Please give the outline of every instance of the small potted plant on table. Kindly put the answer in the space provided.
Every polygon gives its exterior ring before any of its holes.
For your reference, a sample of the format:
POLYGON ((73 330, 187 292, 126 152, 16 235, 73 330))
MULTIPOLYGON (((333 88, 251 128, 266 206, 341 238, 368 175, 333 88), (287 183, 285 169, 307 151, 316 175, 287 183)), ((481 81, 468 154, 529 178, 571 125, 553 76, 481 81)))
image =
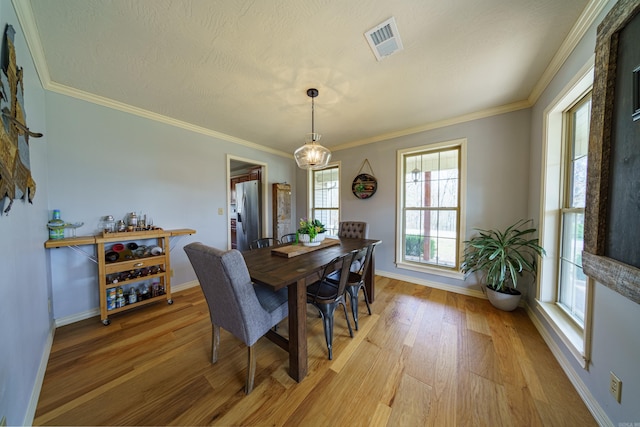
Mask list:
POLYGON ((465 247, 461 269, 466 277, 475 272, 479 272, 487 282, 482 284, 486 289, 488 299, 495 307, 507 311, 512 311, 518 306, 522 293, 516 289, 518 277, 526 273, 535 274, 537 257, 545 254, 544 250, 538 243, 538 238, 530 237, 537 229, 527 226, 533 220, 521 220, 503 230, 488 230, 476 229, 480 234, 465 242, 465 247))
POLYGON ((297 240, 305 246, 317 246, 321 244, 325 237, 325 227, 319 220, 315 219, 314 220, 300 219, 299 226, 297 233, 297 240))

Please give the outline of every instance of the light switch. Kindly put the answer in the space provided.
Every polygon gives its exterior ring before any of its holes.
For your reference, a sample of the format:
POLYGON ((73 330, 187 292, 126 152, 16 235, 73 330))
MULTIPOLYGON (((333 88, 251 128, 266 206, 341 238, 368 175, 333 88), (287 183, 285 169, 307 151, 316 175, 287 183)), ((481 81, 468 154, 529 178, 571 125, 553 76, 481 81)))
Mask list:
POLYGON ((218 208, 218 215, 223 215, 224 211, 223 208, 218 208))

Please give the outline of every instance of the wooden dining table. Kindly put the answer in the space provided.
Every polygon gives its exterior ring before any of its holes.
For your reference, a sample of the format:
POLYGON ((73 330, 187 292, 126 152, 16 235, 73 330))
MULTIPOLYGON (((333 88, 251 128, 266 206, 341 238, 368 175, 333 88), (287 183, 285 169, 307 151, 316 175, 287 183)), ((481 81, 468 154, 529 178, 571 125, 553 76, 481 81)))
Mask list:
MULTIPOLYGON (((339 243, 289 257, 277 252, 278 246, 245 251, 243 253, 252 281, 272 287, 274 291, 288 287, 289 335, 288 339, 270 329, 266 336, 289 353, 289 375, 299 383, 306 376, 308 369, 308 364, 306 328, 306 291, 307 285, 319 280, 325 267, 335 257, 345 255, 354 250, 359 250, 371 245, 376 245, 382 242, 376 239, 339 238, 339 243)), ((375 298, 375 280, 374 276, 375 266, 374 251, 365 278, 365 285, 369 302, 373 302, 375 298)), ((326 242, 330 244, 336 242, 326 242)))

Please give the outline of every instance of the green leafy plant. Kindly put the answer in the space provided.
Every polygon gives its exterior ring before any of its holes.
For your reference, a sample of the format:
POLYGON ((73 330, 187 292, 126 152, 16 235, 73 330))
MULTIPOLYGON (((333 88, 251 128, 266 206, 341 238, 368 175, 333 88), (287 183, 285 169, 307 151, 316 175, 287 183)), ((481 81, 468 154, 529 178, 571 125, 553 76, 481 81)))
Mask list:
POLYGON ((465 242, 465 247, 461 271, 467 276, 474 272, 478 272, 485 275, 487 287, 499 292, 510 293, 510 289, 516 288, 518 277, 526 273, 535 274, 537 257, 547 254, 544 249, 538 243, 538 238, 530 236, 537 231, 529 225, 533 220, 520 220, 504 230, 490 230, 476 229, 480 234, 465 242))
POLYGON ((325 227, 320 221, 316 219, 312 220, 309 220, 305 218, 301 218, 299 223, 299 227, 297 231, 298 234, 309 234, 310 239, 314 239, 319 233, 325 233, 325 227))

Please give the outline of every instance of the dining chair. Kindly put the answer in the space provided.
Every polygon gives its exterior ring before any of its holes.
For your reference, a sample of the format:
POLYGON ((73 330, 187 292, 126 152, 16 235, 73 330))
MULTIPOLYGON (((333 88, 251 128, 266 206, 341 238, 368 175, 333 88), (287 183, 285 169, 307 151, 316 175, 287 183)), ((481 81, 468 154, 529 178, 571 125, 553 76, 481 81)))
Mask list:
MULTIPOLYGON (((353 238, 368 239, 368 223, 360 221, 344 221, 339 223, 338 237, 353 238)), ((358 271, 362 265, 364 256, 365 254, 361 253, 357 254, 352 264, 351 271, 358 271)))
POLYGON ((365 285, 366 277, 375 247, 375 245, 370 245, 365 249, 366 253, 364 257, 364 260, 357 271, 349 271, 346 287, 346 291, 349 295, 351 308, 356 330, 359 330, 358 315, 358 297, 360 289, 362 289, 364 295, 364 299, 369 315, 372 314, 365 285))
POLYGON ((244 258, 238 250, 223 251, 198 242, 185 245, 184 249, 193 267, 206 299, 212 325, 212 364, 218 361, 218 350, 220 342, 220 328, 222 327, 248 346, 248 367, 244 393, 249 394, 253 389, 256 365, 254 344, 272 328, 288 316, 287 288, 276 291, 264 285, 252 283, 244 258))
POLYGON ((368 238, 368 223, 360 221, 344 221, 339 223, 338 237, 355 238, 359 238, 364 239, 368 238))
POLYGON ((276 239, 268 237, 264 237, 266 238, 261 238, 254 241, 250 243, 250 249, 255 249, 267 247, 276 245, 278 242, 276 239))
MULTIPOLYGON (((358 315, 358 298, 360 289, 362 289, 364 295, 364 299, 369 315, 372 315, 365 284, 367 272, 375 249, 375 245, 369 245, 362 250, 357 252, 352 263, 348 276, 347 283, 345 287, 345 292, 349 294, 351 308, 356 330, 359 330, 358 315), (357 256, 362 256, 363 262, 356 261, 357 256), (354 266, 357 262, 357 267, 354 272, 354 266)), ((328 276, 327 280, 337 286, 341 278, 341 271, 335 271, 328 276)))
POLYGON ((307 287, 307 303, 311 304, 318 309, 323 320, 324 332, 328 350, 328 358, 332 361, 332 347, 333 337, 334 315, 336 309, 338 305, 342 304, 350 336, 353 337, 353 333, 347 313, 345 301, 345 289, 347 282, 349 269, 354 256, 357 251, 353 251, 345 255, 339 256, 330 261, 325 267, 321 279, 307 287), (336 283, 329 281, 328 276, 337 268, 341 269, 340 280, 336 283))
POLYGON ((297 233, 291 233, 283 235, 280 239, 280 243, 284 243, 283 244, 287 243, 291 243, 296 241, 297 237, 297 233))

